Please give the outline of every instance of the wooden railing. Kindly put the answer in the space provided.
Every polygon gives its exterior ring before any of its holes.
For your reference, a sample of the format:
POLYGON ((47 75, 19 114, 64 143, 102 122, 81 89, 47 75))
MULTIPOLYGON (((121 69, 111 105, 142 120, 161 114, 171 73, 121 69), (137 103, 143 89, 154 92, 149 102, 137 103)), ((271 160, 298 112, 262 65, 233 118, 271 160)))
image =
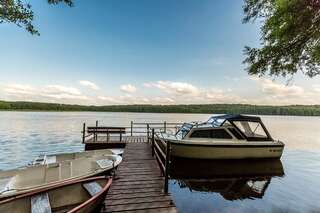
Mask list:
MULTIPOLYGON (((122 130, 121 131, 121 137, 123 133, 124 134, 132 136, 137 135, 146 135, 149 141, 149 139, 151 135, 151 131, 153 128, 157 132, 161 132, 165 133, 169 131, 169 130, 174 133, 178 130, 182 123, 167 122, 166 121, 162 122, 148 122, 142 123, 130 121, 130 126, 126 126, 118 127, 118 129, 122 129, 126 129, 122 132, 122 130)), ((84 124, 83 122, 82 138, 82 142, 85 143, 85 142, 89 137, 93 137, 93 141, 97 140, 98 134, 103 134, 103 133, 96 131, 97 132, 92 131, 88 131, 88 128, 96 128, 94 127, 101 128, 113 128, 115 127, 100 126, 98 125, 98 121, 96 121, 94 126, 87 127, 85 122, 84 124)))
POLYGON ((165 122, 146 122, 142 123, 136 122, 131 121, 130 126, 130 134, 132 137, 135 133, 142 134, 146 134, 148 137, 148 133, 150 135, 152 127, 153 128, 157 131, 162 132, 166 132, 169 130, 173 130, 175 133, 178 129, 182 124, 182 123, 169 122, 163 121, 165 122))
POLYGON ((164 177, 164 192, 168 194, 168 187, 170 170, 171 156, 171 144, 169 140, 165 141, 163 138, 159 137, 159 133, 156 133, 154 128, 153 127, 151 131, 151 135, 149 142, 151 139, 152 155, 153 157, 154 155, 156 159, 161 168, 162 174, 164 177))

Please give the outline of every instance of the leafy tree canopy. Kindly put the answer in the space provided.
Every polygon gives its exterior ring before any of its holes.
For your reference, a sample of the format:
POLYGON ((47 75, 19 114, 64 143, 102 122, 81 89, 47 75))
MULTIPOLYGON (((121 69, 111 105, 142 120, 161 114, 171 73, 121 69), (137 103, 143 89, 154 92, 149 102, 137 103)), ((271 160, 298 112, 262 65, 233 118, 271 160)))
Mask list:
POLYGON ((262 47, 256 48, 245 47, 244 52, 246 56, 244 63, 247 64, 247 70, 249 74, 261 76, 267 74, 271 76, 291 76, 301 70, 307 76, 312 77, 320 74, 319 64, 320 60, 320 0, 246 0, 243 8, 245 15, 243 22, 246 23, 257 19, 262 20, 261 37, 262 47))
MULTIPOLYGON (((34 18, 34 14, 32 10, 31 5, 22 0, 0 0, 0 23, 13 23, 20 27, 24 27, 27 31, 34 35, 40 35, 38 31, 34 26, 32 22, 34 18)), ((49 4, 57 4, 62 2, 68 5, 69 6, 73 6, 73 0, 47 0, 49 4)))

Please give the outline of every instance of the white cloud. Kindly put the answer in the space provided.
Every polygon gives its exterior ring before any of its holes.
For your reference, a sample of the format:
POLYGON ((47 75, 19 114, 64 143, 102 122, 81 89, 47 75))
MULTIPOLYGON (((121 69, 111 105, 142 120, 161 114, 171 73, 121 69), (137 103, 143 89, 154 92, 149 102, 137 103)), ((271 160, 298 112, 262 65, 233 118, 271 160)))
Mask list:
POLYGON ((88 87, 94 90, 99 90, 100 89, 95 83, 85 80, 80 80, 79 83, 80 85, 88 87))
POLYGON ((16 95, 31 95, 35 93, 36 91, 37 90, 33 87, 29 85, 17 84, 10 84, 5 86, 4 91, 9 94, 16 95))
POLYGON ((264 78, 254 78, 256 77, 252 78, 251 79, 257 82, 261 88, 261 89, 263 93, 278 97, 298 96, 300 96, 304 93, 304 89, 302 87, 294 85, 286 85, 272 81, 272 80, 264 78))
POLYGON ((313 91, 319 93, 320 93, 320 85, 313 85, 313 91))
POLYGON ((214 88, 201 88, 186 82, 159 81, 156 82, 152 82, 146 83, 145 82, 144 87, 149 88, 155 88, 159 89, 169 95, 169 97, 162 97, 162 100, 168 99, 165 102, 168 104, 186 104, 184 103, 191 104, 198 104, 221 103, 242 103, 246 102, 246 100, 235 95, 230 93, 233 91, 229 88, 225 90, 214 88))
POLYGON ((256 82, 259 88, 260 88, 261 96, 251 98, 247 103, 254 104, 280 105, 305 104, 320 104, 320 94, 319 96, 320 88, 318 85, 314 85, 311 87, 304 88, 300 86, 296 85, 287 85, 264 78, 251 77, 250 79, 256 82))
POLYGON ((122 101, 114 97, 102 96, 98 96, 97 98, 102 101, 104 102, 102 103, 109 104, 122 104, 122 101))
POLYGON ((175 100, 171 98, 167 97, 153 97, 137 96, 126 95, 122 96, 115 97, 111 96, 98 96, 98 98, 100 102, 99 104, 102 105, 106 104, 107 105, 113 104, 117 105, 122 104, 174 104, 175 102, 175 100))
POLYGON ((121 104, 149 104, 150 102, 149 98, 142 96, 137 96, 126 95, 122 96, 118 96, 116 97, 110 96, 99 96, 98 99, 100 100, 100 104, 116 104, 114 105, 121 104))
POLYGON ((130 84, 125 84, 127 85, 122 85, 120 86, 120 90, 127 93, 135 93, 137 90, 138 89, 134 86, 130 84))
POLYGON ((77 88, 57 84, 53 85, 49 85, 37 86, 21 84, 5 84, 0 85, 0 99, 49 102, 80 104, 116 105, 123 104, 201 104, 224 103, 239 103, 276 105, 299 104, 320 104, 320 84, 312 85, 305 88, 295 84, 287 85, 264 78, 249 78, 256 84, 249 85, 240 91, 234 88, 232 84, 227 84, 225 89, 219 88, 213 88, 199 87, 190 83, 185 82, 163 81, 150 82, 143 84, 145 89, 136 94, 137 88, 131 84, 123 85, 119 88, 126 93, 118 95, 117 94, 104 96, 103 94, 86 96, 77 88))
POLYGON ((156 97, 152 100, 156 103, 161 104, 174 104, 175 102, 175 100, 171 98, 167 97, 156 97))
POLYGON ((18 84, 9 84, 4 86, 3 90, 5 93, 5 95, 9 97, 9 99, 19 100, 40 101, 49 102, 61 100, 72 103, 78 103, 75 101, 88 100, 90 98, 84 95, 76 88, 59 85, 49 85, 38 87, 28 85, 18 84))
POLYGON ((49 85, 45 86, 45 88, 44 93, 53 94, 59 94, 64 93, 72 95, 81 95, 81 93, 78 89, 71 87, 67 87, 60 85, 49 85))
POLYGON ((153 82, 145 83, 144 86, 148 88, 157 88, 169 94, 178 95, 196 95, 200 92, 198 88, 193 85, 189 83, 181 82, 163 81, 156 81, 158 82, 153 82))
POLYGON ((88 97, 84 95, 75 95, 63 93, 59 94, 41 94, 41 96, 55 99, 73 100, 89 100, 89 97, 88 97))

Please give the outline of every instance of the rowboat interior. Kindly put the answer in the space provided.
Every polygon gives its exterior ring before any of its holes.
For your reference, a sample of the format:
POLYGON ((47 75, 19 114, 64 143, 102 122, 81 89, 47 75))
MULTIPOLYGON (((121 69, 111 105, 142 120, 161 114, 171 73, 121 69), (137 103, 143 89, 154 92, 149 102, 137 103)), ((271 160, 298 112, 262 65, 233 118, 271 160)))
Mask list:
POLYGON ((67 184, 58 184, 47 189, 38 190, 12 198, 0 201, 0 212, 21 213, 48 213, 52 212, 56 213, 73 212, 91 212, 96 209, 104 198, 104 196, 110 185, 112 180, 105 177, 95 177, 82 180, 78 180, 67 184))
MULTIPOLYGON (((76 158, 72 160, 58 161, 48 163, 14 170, 4 171, 0 172, 0 200, 3 198, 19 194, 24 193, 28 191, 45 187, 61 182, 69 181, 77 179, 90 177, 92 176, 101 174, 113 169, 119 165, 122 160, 122 157, 117 155, 96 155, 89 157, 84 157, 76 158)), ((72 156, 71 154, 66 156, 72 156)))
POLYGON ((93 150, 81 152, 69 153, 65 153, 49 155, 41 155, 36 158, 35 159, 32 163, 32 165, 39 165, 44 164, 57 163, 68 160, 73 160, 81 158, 87 158, 96 156, 107 155, 121 155, 123 152, 123 150, 119 149, 102 149, 98 150, 93 150))

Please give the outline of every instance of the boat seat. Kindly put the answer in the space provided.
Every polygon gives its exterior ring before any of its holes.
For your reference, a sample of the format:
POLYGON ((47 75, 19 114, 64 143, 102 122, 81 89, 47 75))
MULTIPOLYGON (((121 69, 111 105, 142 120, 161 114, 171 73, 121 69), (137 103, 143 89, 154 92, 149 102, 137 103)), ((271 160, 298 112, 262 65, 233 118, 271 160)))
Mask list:
POLYGON ((97 160, 96 162, 99 166, 99 167, 103 169, 105 168, 112 167, 113 165, 113 161, 108 159, 99 159, 101 160, 97 160))
POLYGON ((49 199, 48 193, 42 193, 31 197, 31 213, 52 213, 50 204, 49 199))
POLYGON ((123 152, 123 149, 109 149, 111 150, 113 154, 122 156, 123 152))
POLYGON ((83 186, 91 196, 93 196, 100 192, 102 189, 102 187, 96 182, 90 182, 88 183, 84 183, 83 186))
POLYGON ((44 164, 51 164, 56 163, 56 156, 45 156, 44 160, 44 164))

